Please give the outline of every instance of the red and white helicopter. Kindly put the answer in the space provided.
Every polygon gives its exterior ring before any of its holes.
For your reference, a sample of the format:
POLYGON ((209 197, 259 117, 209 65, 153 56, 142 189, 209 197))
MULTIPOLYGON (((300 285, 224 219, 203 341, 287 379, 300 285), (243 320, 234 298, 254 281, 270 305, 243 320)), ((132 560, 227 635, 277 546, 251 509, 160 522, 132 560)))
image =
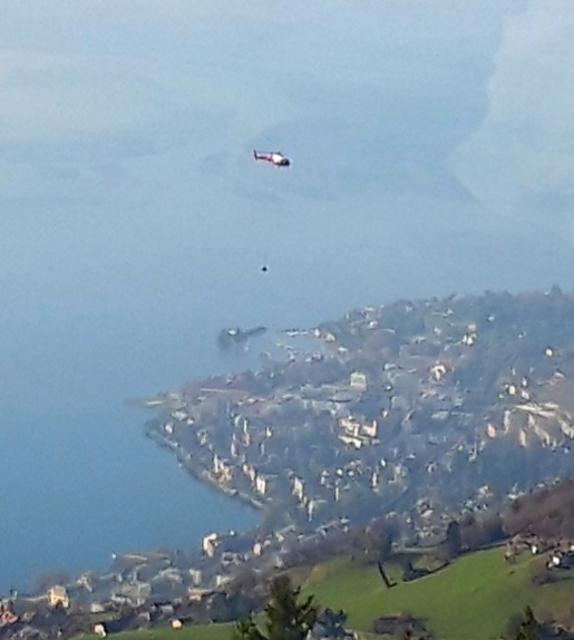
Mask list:
POLYGON ((285 167, 290 166, 290 160, 286 157, 279 151, 273 152, 260 152, 253 150, 254 159, 259 161, 263 161, 268 162, 272 164, 277 167, 285 167))

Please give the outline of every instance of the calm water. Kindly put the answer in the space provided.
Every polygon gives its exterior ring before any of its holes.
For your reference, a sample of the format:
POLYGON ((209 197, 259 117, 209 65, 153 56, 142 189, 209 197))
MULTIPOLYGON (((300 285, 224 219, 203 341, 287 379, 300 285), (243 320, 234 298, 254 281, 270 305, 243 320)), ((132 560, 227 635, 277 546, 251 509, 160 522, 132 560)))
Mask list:
POLYGON ((555 5, 570 15, 571 4, 507 2, 423 2, 362 2, 360 8, 344 1, 291 2, 288 7, 257 0, 244 9, 213 9, 210 3, 142 2, 136 11, 131 3, 51 2, 40 8, 27 0, 5 0, 0 67, 4 97, 0 109, 0 256, 0 403, 0 487, 0 589, 27 584, 41 569, 105 567, 112 552, 160 546, 192 547, 209 529, 249 527, 257 515, 199 485, 179 469, 172 458, 141 435, 146 413, 126 407, 124 400, 174 388, 190 378, 245 367, 255 360, 219 354, 214 341, 221 326, 306 326, 344 313, 350 307, 405 297, 500 289, 548 288, 555 281, 570 289, 574 263, 571 244, 572 162, 559 145, 571 117, 558 88, 573 78, 552 76, 556 47, 572 46, 538 25, 556 24, 555 5), (251 148, 280 148, 294 159, 286 172, 252 162, 251 148), (531 95, 546 95, 543 108, 531 95))

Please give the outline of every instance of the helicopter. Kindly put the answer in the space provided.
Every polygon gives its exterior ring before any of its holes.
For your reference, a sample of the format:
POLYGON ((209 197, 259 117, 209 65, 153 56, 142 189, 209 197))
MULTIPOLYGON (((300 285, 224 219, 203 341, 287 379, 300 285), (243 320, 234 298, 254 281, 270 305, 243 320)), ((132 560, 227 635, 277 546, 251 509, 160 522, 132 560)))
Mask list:
POLYGON ((257 161, 264 161, 272 164, 277 167, 285 167, 290 166, 291 162, 283 153, 279 151, 269 152, 261 152, 254 149, 253 152, 254 159, 257 161))

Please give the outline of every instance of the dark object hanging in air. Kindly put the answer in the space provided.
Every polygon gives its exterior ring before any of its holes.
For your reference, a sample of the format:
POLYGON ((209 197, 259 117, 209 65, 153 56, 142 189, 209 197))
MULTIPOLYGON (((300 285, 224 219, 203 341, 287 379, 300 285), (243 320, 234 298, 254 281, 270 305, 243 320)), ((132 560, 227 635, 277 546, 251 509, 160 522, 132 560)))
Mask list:
POLYGON ((267 265, 264 265, 261 267, 261 271, 265 273, 266 271, 267 273, 268 269, 267 265))

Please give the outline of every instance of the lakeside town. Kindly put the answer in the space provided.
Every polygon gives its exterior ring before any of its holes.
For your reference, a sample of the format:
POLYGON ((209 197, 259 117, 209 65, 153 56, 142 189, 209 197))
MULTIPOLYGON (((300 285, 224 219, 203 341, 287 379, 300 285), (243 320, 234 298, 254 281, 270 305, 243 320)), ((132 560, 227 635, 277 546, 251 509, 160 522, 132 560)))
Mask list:
POLYGON ((140 552, 119 555, 106 573, 90 571, 62 584, 47 585, 45 592, 28 595, 14 593, 4 599, 0 637, 17 621, 30 623, 44 616, 54 624, 54 610, 76 633, 106 622, 110 630, 119 618, 126 629, 171 619, 201 621, 236 619, 262 603, 261 583, 275 572, 332 553, 386 543, 402 548, 439 546, 451 522, 490 517, 493 528, 501 528, 496 515, 502 507, 522 495, 573 474, 574 406, 574 298, 555 287, 550 292, 515 295, 488 292, 482 296, 408 301, 354 310, 338 321, 325 323, 309 330, 292 330, 281 333, 282 358, 263 353, 261 370, 212 377, 143 401, 155 414, 145 427, 145 434, 172 453, 179 464, 196 477, 232 497, 246 501, 262 512, 260 526, 248 532, 211 532, 189 550, 140 552))
POLYGON ((309 353, 291 349, 287 361, 266 360, 262 371, 215 377, 157 399, 159 416, 147 424, 147 434, 173 451, 179 463, 203 480, 264 510, 264 524, 276 529, 292 524, 304 532, 337 522, 365 523, 382 513, 399 518, 403 534, 413 543, 423 543, 443 534, 445 524, 456 512, 487 510, 542 483, 567 475, 573 466, 569 445, 574 437, 574 357, 569 316, 574 308, 574 300, 556 290, 547 295, 487 294, 483 297, 396 303, 387 307, 369 307, 349 313, 342 321, 322 325, 307 332, 317 340, 317 349, 309 353), (506 453, 513 450, 512 463, 506 453))

